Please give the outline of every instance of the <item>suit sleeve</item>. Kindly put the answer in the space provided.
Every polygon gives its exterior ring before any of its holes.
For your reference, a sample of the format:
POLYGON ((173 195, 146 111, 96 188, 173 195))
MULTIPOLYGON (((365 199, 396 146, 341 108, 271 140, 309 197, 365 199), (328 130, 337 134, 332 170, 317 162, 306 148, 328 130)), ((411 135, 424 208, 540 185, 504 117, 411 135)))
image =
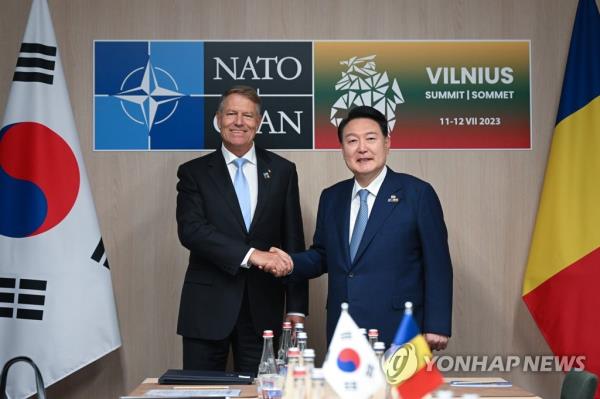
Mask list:
POLYGON ((294 269, 292 274, 287 277, 289 282, 301 281, 316 278, 327 272, 327 264, 325 242, 324 243, 326 225, 324 221, 326 212, 325 210, 327 201, 325 198, 325 190, 321 195, 319 203, 315 233, 313 239, 313 243, 309 250, 299 253, 293 254, 292 257, 294 264, 294 269))
POLYGON ((448 236, 440 202, 432 186, 427 184, 420 197, 418 213, 418 223, 424 261, 424 333, 434 333, 451 336, 453 284, 453 273, 448 244, 448 236))
POLYGON ((208 220, 205 214, 204 198, 190 170, 183 165, 178 170, 179 181, 177 185, 177 206, 176 215, 178 227, 178 235, 182 245, 192 252, 197 254, 230 275, 236 275, 239 271, 241 262, 250 248, 243 240, 236 239, 217 230, 208 220))
MULTIPOLYGON (((283 212, 283 216, 282 231, 281 235, 282 239, 282 249, 289 253, 304 251, 305 245, 301 211, 299 198, 298 177, 295 166, 296 165, 292 165, 286 195, 286 201, 283 212)), ((308 316, 308 308, 309 294, 308 281, 301 281, 292 283, 286 285, 286 312, 302 313, 308 316)))

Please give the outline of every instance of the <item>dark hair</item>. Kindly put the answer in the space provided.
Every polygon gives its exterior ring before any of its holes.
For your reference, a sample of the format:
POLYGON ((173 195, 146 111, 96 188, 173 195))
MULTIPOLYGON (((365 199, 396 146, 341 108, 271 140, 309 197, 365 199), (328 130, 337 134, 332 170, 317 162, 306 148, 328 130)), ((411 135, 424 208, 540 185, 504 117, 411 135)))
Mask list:
POLYGON ((346 118, 341 121, 338 127, 338 139, 341 144, 343 136, 343 131, 345 127, 351 120, 361 118, 365 118, 370 119, 376 122, 379 126, 384 137, 388 137, 388 125, 386 117, 382 113, 376 109, 370 106, 358 106, 351 109, 346 118))
POLYGON ((255 104, 257 109, 257 114, 261 116, 261 101, 260 97, 257 92, 253 87, 242 85, 238 85, 232 87, 225 92, 223 94, 221 97, 217 111, 217 112, 221 112, 223 107, 224 102, 227 97, 233 94, 237 94, 247 98, 255 104))

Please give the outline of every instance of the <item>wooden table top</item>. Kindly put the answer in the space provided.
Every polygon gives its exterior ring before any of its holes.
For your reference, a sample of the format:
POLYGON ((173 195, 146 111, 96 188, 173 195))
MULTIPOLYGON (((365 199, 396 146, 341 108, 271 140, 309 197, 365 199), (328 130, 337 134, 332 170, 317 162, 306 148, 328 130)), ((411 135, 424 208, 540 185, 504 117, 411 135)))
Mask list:
MULTIPOLYGON (((474 393, 479 395, 482 398, 507 399, 541 399, 541 398, 523 389, 516 386, 506 387, 452 387, 449 385, 450 381, 487 382, 494 382, 507 381, 501 378, 491 377, 459 377, 454 378, 445 378, 446 383, 440 389, 448 390, 452 391, 454 397, 460 397, 464 394, 474 393)), ((171 389, 175 390, 188 389, 221 389, 225 388, 241 390, 240 397, 245 398, 258 398, 255 384, 247 385, 228 385, 224 386, 220 385, 160 385, 157 378, 146 378, 142 383, 131 392, 128 396, 133 397, 144 397, 145 393, 152 389, 171 389)))

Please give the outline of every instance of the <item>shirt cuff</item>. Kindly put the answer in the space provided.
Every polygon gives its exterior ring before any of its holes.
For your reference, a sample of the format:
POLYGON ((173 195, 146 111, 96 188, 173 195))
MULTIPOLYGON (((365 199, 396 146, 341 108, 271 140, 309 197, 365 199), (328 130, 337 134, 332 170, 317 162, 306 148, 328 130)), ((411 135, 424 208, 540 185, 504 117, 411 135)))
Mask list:
POLYGON ((247 253, 243 259, 242 264, 241 262, 240 267, 244 268, 249 269, 252 265, 249 259, 250 259, 251 254, 254 252, 255 248, 251 248, 247 253))
POLYGON ((306 316, 305 314, 298 312, 289 312, 285 315, 290 316, 299 316, 305 318, 306 316))

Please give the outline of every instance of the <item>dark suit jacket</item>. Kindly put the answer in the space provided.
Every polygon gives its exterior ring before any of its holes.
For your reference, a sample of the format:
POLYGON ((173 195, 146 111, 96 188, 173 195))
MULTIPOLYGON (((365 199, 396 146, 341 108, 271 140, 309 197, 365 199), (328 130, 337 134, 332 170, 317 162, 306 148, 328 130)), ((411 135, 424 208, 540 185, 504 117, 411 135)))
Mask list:
POLYGON ((235 191, 221 149, 203 157, 192 160, 180 166, 178 172, 177 220, 179 240, 190 252, 189 263, 182 290, 177 333, 186 337, 216 340, 225 338, 233 329, 238 316, 246 285, 252 318, 256 332, 260 335, 265 328, 280 332, 284 311, 284 303, 287 297, 287 312, 308 313, 308 282, 285 286, 281 280, 255 268, 246 269, 239 267, 251 247, 261 250, 268 250, 272 245, 288 251, 301 251, 305 249, 299 198, 297 173, 294 164, 271 152, 256 148, 258 183, 258 194, 256 208, 249 233, 246 229, 235 191))
POLYGON ((404 311, 404 303, 410 300, 413 304, 414 316, 422 331, 450 336, 451 332, 452 297, 452 269, 447 240, 447 233, 439 200, 431 185, 410 175, 396 173, 389 169, 376 198, 365 231, 354 261, 350 263, 349 246, 349 225, 351 197, 354 179, 343 181, 323 191, 320 199, 313 245, 308 251, 293 255, 294 270, 287 281, 298 281, 316 277, 328 272, 327 335, 329 342, 338 320, 342 301, 349 303, 349 313, 361 328, 379 328, 381 341, 389 345, 393 339, 404 311))

